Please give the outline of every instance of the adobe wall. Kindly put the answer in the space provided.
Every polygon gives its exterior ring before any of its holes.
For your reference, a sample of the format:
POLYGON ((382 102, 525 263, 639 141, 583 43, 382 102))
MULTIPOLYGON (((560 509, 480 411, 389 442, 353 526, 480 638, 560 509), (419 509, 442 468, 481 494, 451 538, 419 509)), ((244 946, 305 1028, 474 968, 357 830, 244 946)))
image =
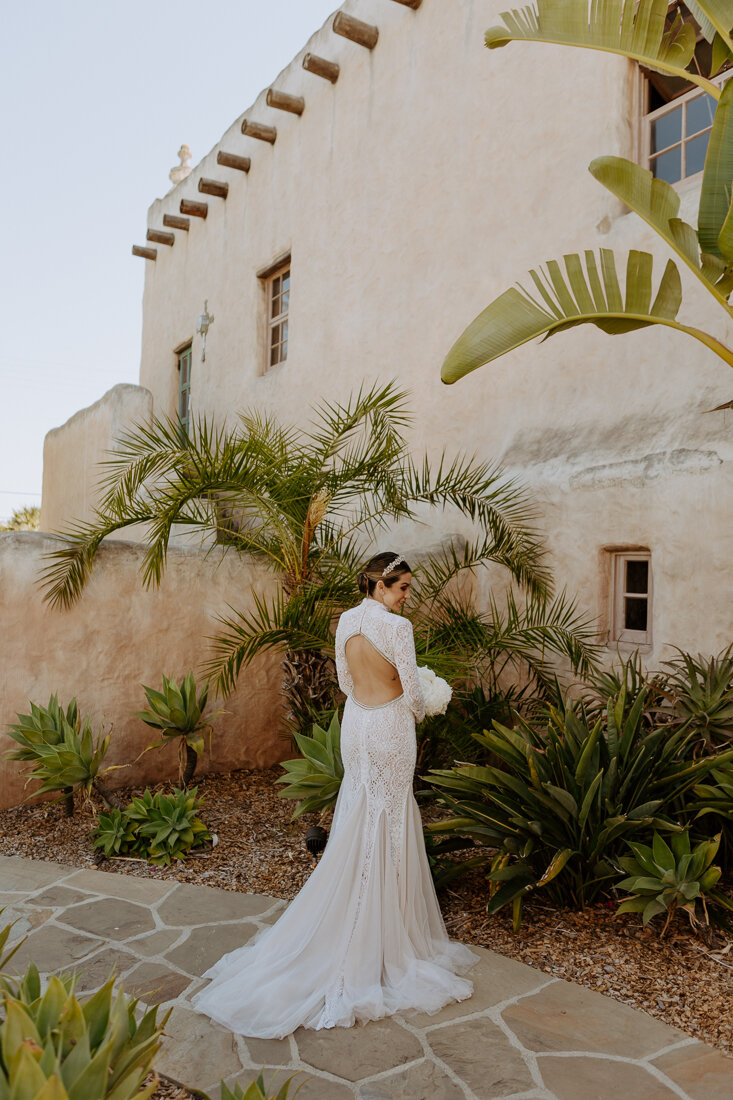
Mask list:
MULTIPOLYGON (((4 731, 18 712, 27 712, 29 700, 45 705, 53 692, 64 705, 75 695, 82 713, 90 716, 94 729, 112 736, 106 763, 129 765, 156 735, 132 713, 147 706, 141 683, 160 688, 162 674, 176 678, 200 668, 209 653, 207 638, 216 632, 215 616, 226 613, 228 604, 241 609, 250 606, 252 586, 265 595, 273 592, 276 580, 248 561, 215 548, 207 555, 182 547, 169 549, 167 572, 159 589, 146 591, 140 582, 141 546, 113 540, 102 545, 94 572, 82 599, 69 610, 52 610, 43 602, 37 580, 54 541, 37 532, 0 532, 0 619, 2 623, 0 697, 0 753, 13 744, 4 731)), ((240 676, 238 688, 226 701, 212 700, 214 710, 222 707, 228 712, 215 719, 212 747, 196 770, 203 773, 247 767, 265 768, 292 754, 287 741, 282 739, 279 657, 265 654, 240 676)), ((132 766, 110 774, 112 785, 152 782, 178 777, 177 745, 148 753, 132 766)), ((0 809, 19 803, 25 795, 20 764, 0 759, 0 809)))

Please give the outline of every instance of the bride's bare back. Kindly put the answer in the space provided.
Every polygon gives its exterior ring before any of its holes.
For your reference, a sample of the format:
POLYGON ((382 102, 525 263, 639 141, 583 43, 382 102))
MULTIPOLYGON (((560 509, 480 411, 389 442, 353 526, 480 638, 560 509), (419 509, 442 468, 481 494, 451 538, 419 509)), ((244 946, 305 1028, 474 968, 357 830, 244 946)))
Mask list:
POLYGON ((345 651, 348 668, 354 684, 353 694, 356 700, 366 706, 381 706, 399 697, 403 690, 398 671, 375 647, 363 633, 353 635, 346 643, 345 651))

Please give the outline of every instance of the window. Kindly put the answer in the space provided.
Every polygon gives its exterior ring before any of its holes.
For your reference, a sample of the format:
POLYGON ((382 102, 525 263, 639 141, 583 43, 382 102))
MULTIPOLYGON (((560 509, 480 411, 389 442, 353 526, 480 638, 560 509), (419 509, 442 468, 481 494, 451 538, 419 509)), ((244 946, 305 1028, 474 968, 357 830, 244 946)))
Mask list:
POLYGON ((289 264, 267 279, 268 320, 267 337, 267 370, 287 360, 288 344, 288 324, 290 281, 290 268, 289 264))
POLYGON ((612 553, 612 596, 611 641, 636 645, 651 645, 652 584, 651 556, 648 550, 618 552, 612 553))
MULTIPOLYGON (((654 176, 673 184, 702 172, 717 102, 694 83, 671 75, 643 69, 646 77, 646 111, 643 130, 644 146, 644 160, 654 176)), ((667 27, 680 18, 694 27, 697 39, 693 63, 697 71, 704 74, 710 73, 712 62, 712 47, 703 36, 698 25, 682 0, 676 0, 668 6, 667 27)), ((724 71, 712 79, 714 83, 721 84, 732 75, 730 71, 724 71)))
POLYGON ((177 352, 177 363, 179 374, 179 392, 178 415, 184 432, 188 433, 190 421, 190 399, 191 377, 192 345, 189 344, 177 352))

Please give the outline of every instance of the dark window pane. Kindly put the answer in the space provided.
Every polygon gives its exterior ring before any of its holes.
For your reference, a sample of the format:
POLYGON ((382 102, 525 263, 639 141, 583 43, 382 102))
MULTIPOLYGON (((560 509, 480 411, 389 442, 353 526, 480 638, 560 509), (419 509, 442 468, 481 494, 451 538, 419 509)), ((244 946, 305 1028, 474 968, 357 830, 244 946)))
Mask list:
POLYGON ((651 123, 651 152, 655 153, 665 149, 681 140, 682 136, 682 106, 668 112, 651 123))
POLYGON ((691 176, 703 170, 711 132, 707 132, 686 143, 686 176, 691 176))
POLYGON ((647 615, 648 607, 646 598, 625 597, 624 624, 624 629, 638 631, 647 631, 647 615))
POLYGON ((626 582, 625 591, 629 593, 648 593, 648 580, 649 562, 645 560, 639 561, 630 560, 626 562, 626 582))
POLYGON ((712 96, 704 94, 687 102, 686 133, 687 137, 712 126, 716 103, 712 96))
POLYGON ((681 178, 681 146, 662 154, 651 160, 650 165, 653 176, 671 183, 678 182, 681 178))

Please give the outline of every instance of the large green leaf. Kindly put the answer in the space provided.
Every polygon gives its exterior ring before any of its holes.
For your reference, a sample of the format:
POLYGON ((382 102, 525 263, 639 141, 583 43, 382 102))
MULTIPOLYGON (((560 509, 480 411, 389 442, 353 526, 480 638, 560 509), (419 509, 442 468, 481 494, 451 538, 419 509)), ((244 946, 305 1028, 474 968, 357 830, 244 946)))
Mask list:
POLYGON ((727 300, 733 286, 733 275, 722 260, 708 254, 701 257, 697 233, 693 227, 678 218, 680 202, 679 195, 668 182, 653 177, 651 172, 624 158, 615 156, 602 156, 592 162, 589 169, 594 178, 650 225, 678 255, 724 307, 728 308, 727 300))
POLYGON ((695 46, 695 29, 678 17, 670 28, 666 27, 668 0, 596 0, 589 6, 587 0, 537 0, 536 5, 501 13, 505 25, 492 27, 486 32, 485 41, 490 49, 502 47, 513 41, 533 41, 588 48, 627 56, 649 68, 668 73, 700 85, 717 98, 720 90, 700 74, 686 69, 693 57, 695 46))
POLYGON ((731 37, 731 30, 733 26, 733 9, 729 0, 686 0, 686 5, 690 12, 700 25, 703 35, 707 40, 713 42, 715 31, 731 51, 733 51, 733 41, 731 37))
POLYGON ((521 288, 512 288, 495 299, 468 327, 452 347, 443 364, 441 375, 444 382, 453 383, 471 371, 540 336, 546 337, 562 330, 586 323, 594 324, 608 334, 618 334, 657 324, 673 328, 700 341, 733 367, 733 351, 702 330, 681 324, 675 320, 681 301, 681 283, 677 266, 669 260, 652 303, 652 255, 634 250, 629 253, 626 273, 625 302, 621 292, 613 251, 600 249, 598 264, 593 251, 584 252, 585 270, 579 254, 564 256, 565 275, 557 261, 548 261, 545 271, 530 271, 538 297, 521 288))
POLYGON ((728 81, 724 87, 715 115, 704 167, 698 219, 698 233, 701 251, 732 261, 733 255, 730 250, 730 241, 727 233, 719 240, 731 206, 731 184, 733 180, 733 81, 728 81), (722 245, 726 248, 727 254, 722 251, 722 245))

